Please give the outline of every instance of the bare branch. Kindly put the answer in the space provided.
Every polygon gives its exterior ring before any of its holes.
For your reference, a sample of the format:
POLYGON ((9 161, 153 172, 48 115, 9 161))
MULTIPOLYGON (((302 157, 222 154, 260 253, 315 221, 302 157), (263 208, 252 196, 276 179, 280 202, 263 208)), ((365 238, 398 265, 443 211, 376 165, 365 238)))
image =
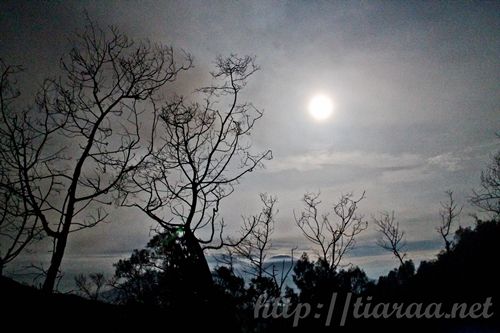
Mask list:
POLYGON ((192 235, 196 238, 195 243, 202 244, 202 250, 219 249, 225 246, 238 246, 249 234, 236 241, 224 237, 224 222, 219 220, 219 206, 221 201, 233 193, 235 186, 243 176, 261 166, 263 161, 271 158, 271 152, 251 153, 250 133, 258 119, 264 114, 250 104, 241 102, 241 91, 244 87, 248 78, 258 69, 253 57, 232 55, 227 58, 218 57, 216 61, 216 69, 212 74, 214 81, 212 85, 198 90, 197 94, 203 98, 199 102, 188 102, 185 97, 176 96, 163 106, 158 116, 158 124, 155 135, 160 139, 152 153, 139 168, 132 173, 129 184, 133 192, 144 192, 146 196, 128 197, 123 200, 123 205, 138 207, 150 217, 165 228, 181 225, 187 230, 186 237, 192 235), (227 101, 227 108, 218 107, 227 101))
POLYGON ((16 87, 16 76, 23 70, 18 66, 10 66, 0 59, 0 160, 0 275, 2 275, 4 266, 16 258, 31 242, 40 238, 41 229, 39 217, 34 214, 26 199, 28 195, 23 184, 22 173, 17 166, 22 162, 23 156, 18 154, 19 129, 22 124, 16 111, 15 104, 20 94, 16 87))
MULTIPOLYGON (((7 85, 2 85, 2 126, 1 135, 2 151, 0 158, 4 158, 10 170, 8 177, 15 175, 14 181, 2 187, 20 197, 25 207, 24 212, 41 224, 45 234, 53 240, 54 247, 44 286, 46 292, 53 289, 66 246, 69 233, 94 226, 106 219, 105 207, 121 198, 125 180, 147 160, 153 150, 154 136, 148 133, 156 127, 160 89, 170 82, 174 81, 179 73, 192 67, 192 58, 186 54, 180 54, 184 61, 178 62, 177 55, 171 47, 144 41, 133 41, 113 27, 102 29, 87 17, 87 24, 83 32, 75 37, 71 51, 61 61, 62 77, 46 79, 37 96, 34 107, 14 112, 9 108, 16 93, 7 85), (144 120, 148 121, 147 113, 152 113, 153 119, 150 127, 144 125, 144 120)), ((2 64, 2 71, 8 74, 13 73, 14 69, 2 64)))
POLYGON ((451 250, 452 241, 448 239, 453 225, 457 220, 462 211, 463 207, 464 206, 460 206, 455 202, 452 190, 445 191, 448 200, 445 202, 440 202, 442 208, 439 213, 440 215, 441 221, 440 225, 436 229, 437 231, 443 239, 445 244, 445 249, 447 253, 451 250))
POLYGON ((492 161, 488 168, 481 173, 481 186, 478 190, 473 190, 473 194, 469 201, 481 210, 488 213, 493 214, 493 218, 498 218, 500 215, 500 151, 493 156, 492 161))
POLYGON ((275 216, 278 212, 275 206, 277 202, 277 198, 264 193, 259 195, 263 206, 261 213, 245 220, 242 229, 242 235, 249 235, 239 245, 234 247, 235 253, 247 261, 250 267, 248 273, 258 278, 262 278, 266 274, 272 274, 267 271, 266 262, 267 256, 269 251, 272 247, 271 237, 274 231, 275 220, 275 216))
POLYGON ((321 203, 319 199, 321 193, 306 193, 303 198, 305 209, 299 216, 294 213, 296 223, 306 238, 314 244, 319 250, 320 259, 324 261, 332 271, 337 269, 346 253, 350 251, 354 246, 356 236, 367 228, 367 223, 361 215, 357 214, 358 205, 365 197, 365 191, 359 198, 354 199, 352 193, 341 195, 338 201, 334 204, 331 212, 320 214, 318 208, 321 203))
POLYGON ((395 217, 394 211, 390 213, 386 212, 382 212, 378 218, 374 217, 373 218, 374 223, 378 226, 378 230, 381 234, 381 238, 376 242, 380 247, 393 253, 398 260, 402 266, 404 264, 404 260, 407 254, 404 251, 406 247, 405 232, 401 230, 399 226, 399 222, 396 222, 395 217))
POLYGON ((91 273, 88 277, 88 279, 86 275, 82 274, 77 275, 74 279, 77 288, 79 293, 88 298, 92 300, 98 300, 100 296, 101 289, 108 283, 103 273, 91 273))

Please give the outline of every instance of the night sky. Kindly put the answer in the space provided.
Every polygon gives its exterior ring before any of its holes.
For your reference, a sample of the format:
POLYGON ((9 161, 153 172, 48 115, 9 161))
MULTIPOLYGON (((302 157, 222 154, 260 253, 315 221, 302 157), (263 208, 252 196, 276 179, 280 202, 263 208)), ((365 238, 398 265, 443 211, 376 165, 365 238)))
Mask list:
MULTIPOLYGON (((264 168, 247 175, 230 198, 223 203, 220 215, 237 231, 242 216, 257 213, 260 208, 258 193, 265 192, 277 195, 279 200, 275 239, 275 254, 288 253, 289 247, 298 246, 300 250, 312 250, 293 221, 293 211, 300 212, 302 195, 307 191, 321 191, 324 209, 342 193, 366 191, 366 198, 359 206, 369 221, 370 216, 384 210, 394 210, 408 238, 409 259, 432 258, 442 246, 435 229, 439 219, 439 201, 445 199, 444 190, 452 189, 464 209, 459 223, 470 226, 473 220, 467 215, 475 210, 466 201, 472 189, 478 186, 480 173, 499 146, 495 133, 500 127, 499 61, 500 57, 500 2, 387 2, 383 1, 351 2, 220 1, 120 2, 29 2, 3 1, 0 5, 0 55, 10 63, 23 65, 26 70, 19 82, 27 102, 45 77, 57 73, 58 60, 69 48, 68 38, 85 24, 84 11, 101 25, 114 25, 133 38, 146 38, 191 52, 196 67, 181 77, 171 89, 179 94, 188 94, 207 82, 215 57, 232 53, 255 55, 261 70, 251 78, 244 97, 266 112, 253 133, 254 150, 272 149, 274 157, 264 168), (333 115, 324 121, 314 120, 308 112, 308 102, 319 93, 328 96, 334 105, 333 115)), ((111 263, 146 244, 153 224, 137 211, 123 208, 112 212, 110 222, 71 236, 63 268, 112 272, 111 263)), ((352 262, 358 263, 373 277, 397 265, 395 260, 376 247, 375 229, 373 225, 359 238, 352 262)), ((40 261, 46 258, 38 253, 25 256, 9 267, 10 271, 17 270, 30 260, 40 261)))

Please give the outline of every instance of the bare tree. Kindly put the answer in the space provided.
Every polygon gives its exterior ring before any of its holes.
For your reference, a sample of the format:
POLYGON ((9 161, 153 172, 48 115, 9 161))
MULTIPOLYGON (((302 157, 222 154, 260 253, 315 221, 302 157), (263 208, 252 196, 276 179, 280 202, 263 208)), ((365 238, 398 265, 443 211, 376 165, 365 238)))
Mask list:
POLYGON ((159 90, 166 84, 174 80, 179 72, 192 66, 189 55, 183 65, 177 66, 172 48, 148 42, 138 42, 131 40, 114 28, 103 30, 89 20, 82 34, 78 35, 68 56, 61 60, 62 78, 46 80, 36 100, 35 107, 16 112, 2 109, 2 116, 5 130, 2 134, 8 148, 3 154, 7 155, 18 181, 9 188, 24 200, 25 210, 38 219, 45 233, 53 242, 52 254, 43 289, 48 292, 52 292, 64 254, 70 233, 91 227, 106 219, 105 205, 113 204, 115 191, 126 174, 138 167, 151 150, 150 138, 142 138, 140 124, 145 112, 155 114, 159 90))
POLYGON ((234 248, 235 252, 244 259, 248 260, 251 268, 248 273, 258 278, 262 278, 265 274, 266 268, 265 263, 268 253, 272 246, 271 239, 275 224, 275 216, 278 211, 274 208, 278 198, 261 193, 260 198, 264 206, 261 212, 257 215, 253 216, 245 221, 243 228, 243 234, 249 234, 244 241, 234 248))
POLYGON ((320 214, 318 207, 321 203, 319 199, 321 193, 306 193, 303 198, 305 206, 305 210, 298 216, 294 213, 296 223, 307 239, 317 246, 319 250, 320 257, 324 262, 328 264, 331 270, 336 270, 346 253, 352 249, 355 244, 355 237, 367 228, 367 223, 362 215, 357 214, 358 206, 359 202, 365 198, 365 191, 358 199, 354 198, 352 193, 341 195, 338 201, 333 204, 332 212, 320 214))
POLYGON ((103 273, 91 273, 87 279, 87 275, 80 274, 75 277, 75 283, 78 290, 82 295, 92 300, 98 300, 102 289, 106 284, 107 282, 105 278, 103 273))
POLYGON ((405 232, 400 229, 399 222, 396 222, 394 211, 390 212, 392 213, 384 212, 380 213, 380 217, 376 218, 375 216, 373 219, 374 223, 378 226, 378 230, 381 234, 381 238, 377 239, 377 244, 384 249, 392 252, 399 261, 402 266, 404 264, 404 260, 407 254, 404 252, 406 247, 405 232))
MULTIPOLYGON (((39 239, 40 229, 37 217, 32 215, 23 197, 25 194, 19 184, 19 180, 20 176, 16 167, 16 163, 13 159, 17 154, 11 145, 12 139, 9 127, 9 122, 3 119, 0 123, 0 276, 2 275, 4 266, 13 260, 34 240, 39 239)), ((2 115, 13 114, 14 105, 20 94, 16 87, 15 76, 21 72, 21 67, 8 65, 0 58, 0 107, 2 115)))
POLYGON ((253 57, 232 55, 227 58, 218 57, 216 61, 216 70, 212 74, 214 81, 213 85, 198 90, 203 102, 188 103, 184 97, 177 97, 164 106, 159 118, 157 136, 161 138, 161 142, 141 169, 134 173, 130 184, 134 189, 127 189, 122 205, 137 207, 164 228, 171 231, 182 227, 187 247, 192 255, 191 259, 199 262, 198 266, 200 279, 211 284, 212 278, 204 253, 208 249, 218 249, 235 243, 224 238, 224 220, 218 220, 219 202, 234 192, 234 185, 238 183, 239 179, 261 165, 263 160, 271 158, 271 151, 252 154, 251 149, 250 135, 256 121, 264 114, 250 103, 240 102, 241 92, 246 84, 248 78, 258 70, 253 57), (142 194, 135 196, 130 196, 131 190, 142 194))
POLYGON ((494 155, 491 163, 486 170, 481 173, 481 186, 478 190, 473 190, 473 194, 470 200, 473 205, 481 209, 482 211, 493 214, 496 219, 500 214, 500 151, 494 155))
POLYGON ((464 206, 460 206, 455 202, 452 190, 445 191, 448 200, 445 202, 440 202, 442 208, 439 213, 440 215, 441 221, 440 225, 436 229, 437 231, 444 240, 446 252, 449 252, 451 248, 451 240, 448 239, 453 225, 457 220, 462 211, 463 207, 464 206))
POLYGON ((247 261, 250 267, 246 272, 258 280, 265 278, 270 278, 273 282, 277 290, 281 290, 288 276, 293 268, 293 253, 294 249, 291 250, 291 260, 282 260, 281 265, 280 274, 278 274, 278 268, 276 263, 271 263, 267 262, 269 252, 273 246, 271 239, 275 225, 275 217, 278 211, 275 207, 278 198, 264 193, 259 195, 264 208, 258 215, 255 215, 245 221, 242 229, 242 233, 244 240, 234 247, 234 253, 247 261), (290 267, 286 267, 287 262, 290 262, 290 267))

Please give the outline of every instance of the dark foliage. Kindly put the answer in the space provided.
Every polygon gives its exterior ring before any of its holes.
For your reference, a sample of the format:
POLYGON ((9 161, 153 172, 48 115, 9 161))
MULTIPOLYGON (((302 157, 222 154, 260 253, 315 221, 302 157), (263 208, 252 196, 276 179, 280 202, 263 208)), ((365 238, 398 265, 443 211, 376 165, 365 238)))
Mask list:
MULTIPOLYGON (((33 328, 46 317, 46 309, 57 312, 61 317, 78 322, 80 328, 116 331, 132 331, 150 329, 167 329, 181 326, 186 329, 206 330, 224 332, 305 332, 340 331, 357 332, 365 330, 391 332, 399 331, 454 332, 459 331, 496 332, 500 326, 497 314, 500 309, 496 301, 500 295, 499 274, 493 261, 494 254, 498 252, 500 241, 500 223, 496 221, 479 222, 474 228, 460 228, 456 233, 454 245, 448 252, 442 251, 435 260, 424 262, 416 269, 412 261, 408 261, 376 282, 370 281, 359 267, 334 270, 320 260, 314 262, 304 254, 296 264, 294 270, 294 279, 297 289, 288 288, 285 293, 291 303, 291 309, 300 302, 309 302, 313 307, 320 303, 326 306, 318 312, 324 318, 332 293, 337 292, 337 306, 333 313, 333 320, 330 327, 325 327, 324 320, 316 320, 312 314, 299 322, 298 327, 292 327, 293 318, 279 319, 254 318, 254 301, 261 288, 269 291, 265 281, 245 281, 234 273, 232 267, 221 266, 214 270, 215 289, 211 290, 199 290, 194 282, 196 275, 195 267, 189 266, 190 254, 186 252, 181 237, 172 238, 170 234, 155 235, 146 249, 135 251, 131 258, 119 262, 116 267, 118 281, 117 286, 122 293, 122 305, 113 305, 82 298, 74 295, 48 294, 1 277, 0 288, 3 324, 18 322, 25 316, 30 318, 23 328, 33 328), (342 314, 342 308, 348 293, 353 293, 353 298, 373 296, 373 303, 383 302, 424 303, 440 302, 447 306, 459 302, 483 302, 485 297, 493 297, 493 317, 486 319, 354 319, 349 313, 345 327, 339 327, 338 319, 342 314)), ((53 331, 63 331, 55 327, 53 331)))
MULTIPOLYGON (((324 321, 315 320, 312 315, 301 321, 299 326, 293 329, 301 332, 342 330, 356 332, 360 330, 391 331, 412 331, 449 332, 463 331, 496 332, 500 325, 497 314, 499 310, 498 301, 500 294, 500 275, 493 260, 494 254, 498 253, 500 244, 500 223, 496 221, 478 222, 475 228, 461 228, 456 232, 454 246, 448 251, 442 251, 435 260, 422 262, 416 271, 413 261, 407 260, 401 266, 380 277, 376 283, 368 279, 362 270, 356 267, 347 270, 331 271, 320 260, 312 263, 305 254, 297 263, 294 270, 294 281, 300 291, 297 300, 314 304, 328 304, 333 291, 338 293, 337 304, 344 305, 347 293, 353 293, 352 297, 373 297, 372 304, 384 302, 409 304, 413 302, 423 303, 424 307, 434 302, 443 303, 443 309, 450 309, 453 303, 466 303, 470 304, 482 302, 488 297, 492 297, 494 317, 486 319, 355 319, 348 315, 345 327, 334 327, 339 323, 332 323, 332 327, 324 327, 324 321)), ((332 316, 339 319, 342 315, 341 309, 336 308, 332 316)), ((320 311, 321 318, 325 318, 325 313, 320 311)))
POLYGON ((197 253, 193 253, 186 244, 186 238, 182 236, 182 229, 174 232, 164 232, 157 235, 152 238, 145 249, 135 250, 129 259, 119 261, 116 265, 116 280, 113 285, 118 289, 121 302, 127 304, 143 304, 165 308, 181 305, 181 303, 188 304, 204 302, 209 296, 207 291, 202 289, 197 282, 199 271, 197 253))

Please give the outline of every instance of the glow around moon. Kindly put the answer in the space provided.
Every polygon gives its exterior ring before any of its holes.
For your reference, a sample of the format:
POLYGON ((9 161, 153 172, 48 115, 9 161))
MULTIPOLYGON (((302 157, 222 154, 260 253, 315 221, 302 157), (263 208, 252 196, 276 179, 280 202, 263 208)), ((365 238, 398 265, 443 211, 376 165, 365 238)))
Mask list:
POLYGON ((315 95, 309 103, 308 110, 310 114, 315 120, 319 121, 323 121, 327 119, 332 115, 334 106, 332 100, 328 96, 324 95, 315 95))

